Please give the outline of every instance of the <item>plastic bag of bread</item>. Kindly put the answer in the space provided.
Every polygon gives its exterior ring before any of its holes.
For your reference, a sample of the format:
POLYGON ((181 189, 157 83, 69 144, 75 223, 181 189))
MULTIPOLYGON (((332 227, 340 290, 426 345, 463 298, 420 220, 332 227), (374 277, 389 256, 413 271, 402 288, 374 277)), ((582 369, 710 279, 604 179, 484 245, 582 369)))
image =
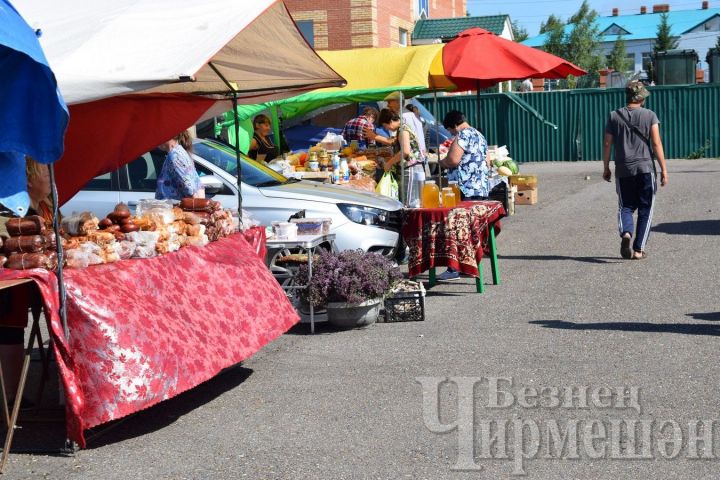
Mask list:
POLYGON ((135 258, 152 258, 157 255, 156 248, 156 243, 151 244, 137 244, 133 256, 135 258))
POLYGON ((97 230, 99 226, 99 219, 89 212, 82 212, 82 213, 69 216, 62 219, 62 228, 69 236, 87 236, 88 234, 97 230))
POLYGON ((39 216, 35 215, 33 216, 29 216, 22 218, 10 218, 6 224, 6 228, 10 236, 32 235, 45 234, 46 226, 44 219, 39 216))
POLYGON ((116 243, 117 247, 117 252, 121 260, 122 259, 127 259, 132 258, 136 248, 136 243, 128 240, 124 240, 116 243))
POLYGON ((185 244, 188 246, 192 246, 203 247, 209 243, 208 237, 204 234, 200 235, 194 236, 187 236, 185 244))
POLYGON ((41 235, 25 235, 21 236, 11 237, 5 242, 5 252, 9 255, 16 252, 21 253, 32 253, 41 252, 45 244, 45 238, 41 235))
POLYGON ((96 231, 88 234, 87 238, 91 242, 95 243, 102 246, 108 244, 115 243, 116 238, 113 232, 101 231, 96 231))
POLYGON ((5 264, 5 268, 11 269, 22 270, 37 268, 53 269, 57 267, 57 257, 54 252, 49 254, 39 253, 15 253, 9 256, 5 264))

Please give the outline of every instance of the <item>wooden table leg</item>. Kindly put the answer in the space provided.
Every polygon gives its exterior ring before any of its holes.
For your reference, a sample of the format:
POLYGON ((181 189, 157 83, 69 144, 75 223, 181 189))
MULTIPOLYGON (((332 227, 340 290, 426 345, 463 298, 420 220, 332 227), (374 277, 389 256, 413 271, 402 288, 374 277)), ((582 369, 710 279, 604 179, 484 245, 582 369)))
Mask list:
MULTIPOLYGON (((11 416, 0 462, 0 474, 4 469, 8 459, 16 425, 20 410, 26 381, 29 369, 31 357, 32 347, 36 338, 34 334, 31 334, 26 349, 20 377, 11 416)), ((37 318, 33 320, 33 332, 38 322, 37 318)))
POLYGON ((495 233, 495 228, 494 224, 489 225, 490 230, 489 234, 490 240, 490 253, 492 276, 493 280, 493 284, 498 285, 500 284, 500 276, 497 255, 497 251, 495 233))

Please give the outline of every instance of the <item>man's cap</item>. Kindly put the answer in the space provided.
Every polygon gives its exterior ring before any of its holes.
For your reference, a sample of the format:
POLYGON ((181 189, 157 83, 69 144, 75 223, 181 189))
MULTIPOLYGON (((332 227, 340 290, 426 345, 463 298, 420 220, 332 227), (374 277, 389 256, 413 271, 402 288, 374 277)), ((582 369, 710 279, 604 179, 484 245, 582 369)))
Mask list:
POLYGON ((639 102, 647 98, 650 94, 650 93, 645 86, 641 81, 632 81, 627 84, 626 89, 626 93, 629 98, 636 102, 639 102))

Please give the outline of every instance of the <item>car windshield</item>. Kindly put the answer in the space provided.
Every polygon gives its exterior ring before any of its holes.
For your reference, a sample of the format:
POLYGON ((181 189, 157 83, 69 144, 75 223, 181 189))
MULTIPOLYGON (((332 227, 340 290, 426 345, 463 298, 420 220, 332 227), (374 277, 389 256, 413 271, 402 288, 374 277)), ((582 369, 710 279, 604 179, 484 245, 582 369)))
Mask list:
MULTIPOLYGON (((236 177, 236 157, 233 148, 222 144, 205 140, 199 140, 193 143, 193 149, 195 154, 210 162, 230 174, 236 177)), ((279 173, 241 154, 241 181, 248 185, 256 187, 264 187, 283 184, 288 182, 288 179, 279 173)))

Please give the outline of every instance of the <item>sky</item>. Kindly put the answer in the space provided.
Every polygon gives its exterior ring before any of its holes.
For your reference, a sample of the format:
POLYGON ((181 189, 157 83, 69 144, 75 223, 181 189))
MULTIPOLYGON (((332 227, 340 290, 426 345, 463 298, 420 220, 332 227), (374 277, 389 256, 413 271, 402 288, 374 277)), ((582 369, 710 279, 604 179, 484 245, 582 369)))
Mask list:
MULTIPOLYGON (((527 30, 530 36, 534 36, 538 34, 540 23, 548 18, 551 13, 565 20, 577 11, 582 0, 466 0, 468 9, 471 15, 476 16, 504 14, 510 15, 512 21, 516 21, 527 30)), ((701 8, 702 0, 680 0, 676 3, 666 0, 589 0, 590 6, 602 16, 611 16, 613 8, 620 8, 620 15, 639 13, 641 6, 646 5, 648 12, 652 12, 652 4, 670 3, 671 10, 688 10, 701 8)), ((720 7, 720 0, 710 0, 710 8, 720 7)))

